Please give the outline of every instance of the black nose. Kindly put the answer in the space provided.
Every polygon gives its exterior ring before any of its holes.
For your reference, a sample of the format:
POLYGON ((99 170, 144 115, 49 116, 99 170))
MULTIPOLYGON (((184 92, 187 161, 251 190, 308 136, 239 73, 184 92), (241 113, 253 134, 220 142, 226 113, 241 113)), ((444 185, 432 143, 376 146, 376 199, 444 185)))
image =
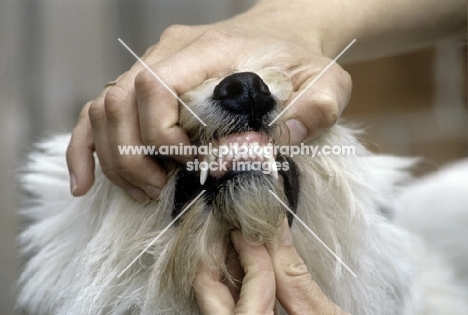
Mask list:
POLYGON ((250 118, 257 120, 263 118, 263 116, 271 111, 275 107, 276 103, 268 87, 257 74, 249 72, 242 72, 233 74, 225 78, 214 88, 213 99, 219 101, 218 104, 225 109, 235 114, 247 114, 251 116, 250 118))

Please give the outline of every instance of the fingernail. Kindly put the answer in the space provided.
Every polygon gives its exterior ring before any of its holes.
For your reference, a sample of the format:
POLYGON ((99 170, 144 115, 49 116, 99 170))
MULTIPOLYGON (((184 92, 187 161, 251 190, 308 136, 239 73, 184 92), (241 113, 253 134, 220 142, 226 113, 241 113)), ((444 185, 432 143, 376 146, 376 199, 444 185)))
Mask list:
POLYGON ((156 200, 158 200, 161 193, 161 189, 158 188, 154 186, 151 185, 147 185, 145 189, 146 193, 153 199, 156 200))
POLYGON ((73 196, 75 191, 76 191, 77 187, 76 178, 73 172, 70 172, 69 176, 70 178, 70 191, 73 196))
POLYGON ((297 144, 303 142, 305 138, 306 138, 308 133, 306 127, 299 121, 295 119, 291 119, 286 122, 286 124, 289 129, 290 137, 289 142, 290 140, 290 144, 297 144))
POLYGON ((287 218, 285 218, 282 223, 281 227, 282 231, 281 238, 282 245, 286 245, 287 246, 292 245, 292 238, 287 218))
POLYGON ((149 198, 145 192, 139 188, 135 187, 131 187, 127 189, 127 191, 130 195, 133 198, 137 201, 143 204, 146 204, 149 200, 149 198))

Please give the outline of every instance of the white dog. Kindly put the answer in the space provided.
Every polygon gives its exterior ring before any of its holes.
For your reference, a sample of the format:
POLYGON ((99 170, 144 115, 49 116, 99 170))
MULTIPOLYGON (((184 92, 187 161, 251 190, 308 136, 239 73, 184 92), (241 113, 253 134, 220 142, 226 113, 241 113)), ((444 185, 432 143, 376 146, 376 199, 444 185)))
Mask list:
MULTIPOLYGON (((420 262, 427 254, 422 245, 408 233, 391 222, 395 184, 408 178, 404 169, 411 165, 412 161, 388 157, 373 156, 358 142, 350 129, 336 125, 308 144, 322 148, 326 146, 354 146, 354 155, 289 156, 279 153, 272 155, 226 155, 219 161, 227 163, 227 170, 197 172, 167 160, 163 162, 168 171, 168 183, 162 192, 161 199, 142 206, 111 183, 98 169, 94 186, 86 196, 78 198, 71 197, 68 190, 68 173, 64 158, 69 136, 58 136, 40 145, 38 151, 32 155, 22 178, 23 186, 33 197, 22 212, 34 222, 21 236, 21 241, 29 260, 22 274, 19 303, 33 314, 87 315, 108 314, 199 314, 192 286, 193 276, 201 261, 229 276, 226 266, 227 257, 233 253, 228 231, 238 227, 249 241, 259 243, 274 241, 274 231, 286 213, 291 223, 294 244, 316 282, 330 299, 346 311, 354 315, 441 314, 468 314, 464 290, 452 284, 452 278, 446 275, 447 267, 437 257, 437 264, 426 264, 422 271, 420 262), (276 194, 343 262, 338 261, 276 198, 276 194), (168 230, 161 234, 168 224, 184 210, 202 190, 206 190, 168 230), (428 290, 424 280, 430 274, 441 290, 428 290), (247 171, 236 170, 235 161, 248 163, 247 171), (150 243, 151 245, 129 269, 124 270, 150 243), (254 169, 253 162, 260 162, 262 170, 254 169)), ((276 143, 284 125, 280 119, 269 128, 268 123, 274 119, 291 93, 291 78, 281 69, 265 67, 256 59, 237 66, 238 71, 224 78, 212 79, 181 97, 194 113, 206 123, 206 128, 184 106, 180 106, 180 124, 187 132, 192 142, 199 147, 212 142, 215 154, 199 154, 200 160, 215 161, 223 144, 234 143, 263 148, 276 143)))

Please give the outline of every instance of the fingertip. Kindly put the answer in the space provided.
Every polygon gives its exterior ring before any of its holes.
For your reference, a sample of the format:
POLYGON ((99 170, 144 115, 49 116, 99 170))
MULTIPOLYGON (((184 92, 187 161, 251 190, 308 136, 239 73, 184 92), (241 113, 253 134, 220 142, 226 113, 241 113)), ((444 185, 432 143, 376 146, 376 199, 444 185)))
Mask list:
POLYGON ((159 199, 162 189, 159 188, 155 186, 152 185, 148 185, 144 187, 144 191, 149 195, 149 197, 155 200, 159 200, 159 199))
POLYGON ((244 243, 244 239, 241 231, 239 230, 232 230, 230 233, 232 244, 233 242, 234 247, 238 253, 240 252, 242 244, 243 241, 244 243))
POLYGON ((335 96, 322 92, 315 92, 309 91, 303 100, 298 101, 293 112, 285 118, 289 134, 289 144, 298 144, 308 142, 312 140, 325 130, 332 127, 337 121, 341 114, 341 107, 345 107, 339 104, 335 96))
POLYGON ((227 286, 220 281, 221 273, 218 271, 213 270, 207 267, 202 263, 196 273, 192 284, 195 290, 195 294, 200 310, 201 314, 206 315, 217 314, 232 314, 235 307, 235 303, 227 286))
POLYGON ((82 149, 82 151, 77 151, 71 143, 67 149, 66 158, 69 173, 70 189, 71 195, 77 197, 86 194, 94 183, 94 175, 95 163, 93 153, 90 149, 82 149))
POLYGON ((70 191, 73 196, 76 197, 82 196, 86 194, 92 186, 94 182, 94 160, 91 162, 88 161, 85 165, 79 165, 69 170, 70 182, 70 191), (79 170, 74 172, 74 169, 79 170))
POLYGON ((289 138, 287 142, 290 144, 298 144, 304 141, 308 135, 308 131, 307 129, 302 122, 297 119, 290 119, 286 121, 286 125, 288 128, 289 134, 289 138))
POLYGON ((146 205, 150 200, 149 196, 141 189, 137 187, 131 186, 126 190, 131 197, 140 203, 144 205, 146 205))

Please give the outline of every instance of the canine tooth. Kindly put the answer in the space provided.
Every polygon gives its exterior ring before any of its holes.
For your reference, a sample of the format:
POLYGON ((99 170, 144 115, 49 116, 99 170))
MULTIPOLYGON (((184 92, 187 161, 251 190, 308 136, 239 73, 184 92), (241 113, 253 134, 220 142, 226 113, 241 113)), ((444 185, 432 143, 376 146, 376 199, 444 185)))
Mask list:
POLYGON ((208 168, 204 170, 201 170, 200 173, 200 184, 203 186, 206 181, 208 174, 208 168))
MULTIPOLYGON (((201 169, 200 172, 200 184, 203 185, 204 185, 208 176, 209 170, 208 166, 205 170, 201 169)), ((208 163, 211 163, 212 161, 212 156, 208 154, 205 154, 203 158, 203 162, 204 161, 208 163)))
POLYGON ((275 159, 272 157, 271 157, 266 160, 271 164, 271 173, 273 177, 277 180, 278 180, 278 171, 275 159))

